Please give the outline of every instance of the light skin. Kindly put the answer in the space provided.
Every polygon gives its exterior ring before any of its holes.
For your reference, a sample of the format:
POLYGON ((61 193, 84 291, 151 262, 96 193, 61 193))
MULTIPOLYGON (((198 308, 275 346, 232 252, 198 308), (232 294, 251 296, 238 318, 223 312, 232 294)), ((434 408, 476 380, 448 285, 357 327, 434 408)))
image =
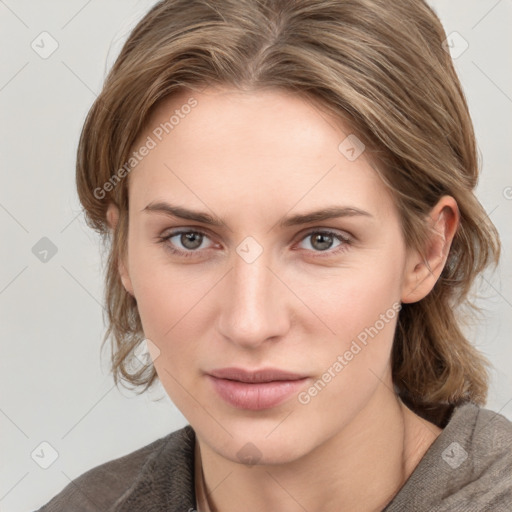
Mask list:
MULTIPOLYGON (((160 352, 153 362, 163 387, 196 432, 211 509, 226 512, 273 510, 288 512, 357 510, 368 511, 381 510, 407 479, 441 430, 410 411, 393 392, 390 357, 397 316, 388 322, 308 404, 301 404, 295 395, 273 408, 255 411, 236 408, 221 399, 204 374, 212 369, 236 366, 252 370, 273 367, 309 376, 302 390, 308 390, 366 328, 372 325, 395 304, 419 301, 431 291, 443 268, 460 218, 455 199, 444 195, 430 213, 429 222, 435 230, 423 255, 405 246, 393 198, 370 163, 367 150, 352 162, 337 148, 352 130, 323 111, 315 103, 287 92, 274 90, 242 92, 228 87, 182 92, 161 103, 134 147, 143 143, 153 128, 165 121, 193 95, 199 104, 152 149, 129 175, 129 218, 128 251, 118 266, 124 288, 136 298, 144 332, 160 352), (329 206, 354 207, 367 213, 280 227, 282 219, 329 206), (149 203, 165 202, 221 218, 224 225, 216 226, 144 210, 149 203), (249 264, 236 250, 246 237, 252 237, 263 252, 249 264), (249 442, 258 448, 257 465, 243 465, 236 453, 249 442), (192 233, 192 240, 178 234, 163 243, 157 240, 180 228, 192 233), (326 229, 343 238, 319 237, 326 229), (193 255, 189 257, 171 253, 169 247, 193 255)), ((108 209, 108 221, 114 229, 119 213, 113 204, 108 209)))

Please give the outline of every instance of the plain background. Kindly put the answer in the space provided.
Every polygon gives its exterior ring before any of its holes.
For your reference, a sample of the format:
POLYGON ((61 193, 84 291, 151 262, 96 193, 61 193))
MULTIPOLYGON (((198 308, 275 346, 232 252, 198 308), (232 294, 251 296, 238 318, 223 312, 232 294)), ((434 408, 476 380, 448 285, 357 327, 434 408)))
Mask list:
MULTIPOLYGON (((108 367, 108 350, 100 357, 100 344, 104 329, 102 311, 103 284, 100 239, 85 225, 75 190, 74 167, 77 142, 85 116, 131 28, 155 2, 148 0, 54 0, 43 2, 23 0, 0 0, 2 62, 0 67, 1 147, 0 223, 2 230, 0 280, 1 334, 2 338, 0 422, 1 434, 0 509, 5 512, 37 510, 76 477, 99 464, 128 453, 187 424, 161 388, 148 395, 138 396, 128 390, 115 388, 108 367), (43 263, 32 250, 46 236, 58 251, 43 263), (45 51, 51 49, 52 40, 41 32, 48 32, 59 46, 53 54, 44 59, 30 46, 45 36, 45 51), (46 470, 39 466, 35 453, 48 462, 54 450, 59 456, 46 470)), ((500 232, 503 244, 503 258, 499 271, 480 280, 486 317, 470 331, 471 338, 495 365, 487 407, 512 419, 512 350, 509 337, 512 330, 512 246, 510 220, 512 216, 512 174, 510 169, 512 138, 512 68, 510 64, 512 0, 431 0, 454 44, 454 60, 468 100, 477 135, 484 171, 476 194, 500 232)))

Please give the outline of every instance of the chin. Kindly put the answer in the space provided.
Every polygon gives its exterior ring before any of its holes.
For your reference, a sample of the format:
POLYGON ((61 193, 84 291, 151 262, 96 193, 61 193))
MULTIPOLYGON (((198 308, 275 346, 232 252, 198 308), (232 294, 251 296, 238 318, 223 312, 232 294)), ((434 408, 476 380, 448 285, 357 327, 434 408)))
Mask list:
POLYGON ((199 430, 195 429, 204 441, 217 453, 224 458, 236 463, 241 463, 248 466, 285 464, 299 459, 315 448, 315 439, 306 428, 299 429, 297 425, 293 425, 293 429, 286 428, 278 423, 286 417, 284 413, 277 422, 275 418, 261 423, 251 418, 250 424, 242 424, 235 422, 225 424, 232 437, 226 433, 212 437, 212 431, 209 427, 204 428, 205 435, 199 430))
POLYGON ((233 462, 241 464, 247 467, 281 465, 293 462, 301 458, 308 452, 307 447, 289 443, 269 442, 268 440, 265 444, 259 443, 254 443, 248 439, 236 442, 230 448, 217 452, 223 457, 233 462))

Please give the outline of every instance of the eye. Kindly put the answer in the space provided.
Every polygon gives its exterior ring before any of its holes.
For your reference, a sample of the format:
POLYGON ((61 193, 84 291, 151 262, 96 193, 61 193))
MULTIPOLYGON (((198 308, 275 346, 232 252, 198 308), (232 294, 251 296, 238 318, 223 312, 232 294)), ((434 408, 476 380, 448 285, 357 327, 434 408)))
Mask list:
MULTIPOLYGON (((321 230, 317 229, 306 234, 302 241, 310 240, 309 245, 311 248, 306 247, 307 250, 311 250, 314 252, 323 252, 327 253, 325 256, 331 256, 348 249, 348 247, 351 243, 351 239, 347 236, 330 230, 321 230), (334 250, 330 250, 337 240, 338 244, 334 246, 334 250)), ((325 255, 319 255, 321 258, 325 255)))
MULTIPOLYGON (((208 233, 198 230, 182 229, 157 238, 157 242, 165 244, 166 249, 179 256, 188 257, 199 256, 201 252, 207 249, 204 245, 205 240, 209 239, 208 233)), ((315 257, 325 257, 337 254, 348 249, 351 243, 351 239, 348 235, 344 235, 330 230, 326 230, 316 229, 306 234, 300 241, 310 240, 309 247, 302 248, 310 252, 327 254, 315 254, 315 257), (336 242, 333 250, 330 250, 336 242)))
POLYGON ((196 230, 182 230, 180 231, 175 231, 167 235, 158 238, 158 241, 165 244, 166 248, 174 254, 186 257, 195 256, 195 253, 199 253, 199 249, 206 249, 202 247, 204 240, 209 237, 206 233, 196 230), (179 244, 183 249, 175 247, 179 244), (176 239, 175 242, 171 240, 176 239))

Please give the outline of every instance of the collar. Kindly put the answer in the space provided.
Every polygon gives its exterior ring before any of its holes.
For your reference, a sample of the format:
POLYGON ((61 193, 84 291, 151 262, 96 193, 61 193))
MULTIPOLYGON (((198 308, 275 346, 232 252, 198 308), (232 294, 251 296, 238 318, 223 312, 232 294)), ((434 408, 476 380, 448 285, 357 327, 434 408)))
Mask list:
POLYGON ((187 426, 170 434, 166 442, 147 461, 142 468, 137 478, 129 488, 114 504, 109 512, 131 512, 138 510, 177 512, 186 512, 195 508, 196 499, 194 481, 194 460, 195 434, 191 426, 187 426))

